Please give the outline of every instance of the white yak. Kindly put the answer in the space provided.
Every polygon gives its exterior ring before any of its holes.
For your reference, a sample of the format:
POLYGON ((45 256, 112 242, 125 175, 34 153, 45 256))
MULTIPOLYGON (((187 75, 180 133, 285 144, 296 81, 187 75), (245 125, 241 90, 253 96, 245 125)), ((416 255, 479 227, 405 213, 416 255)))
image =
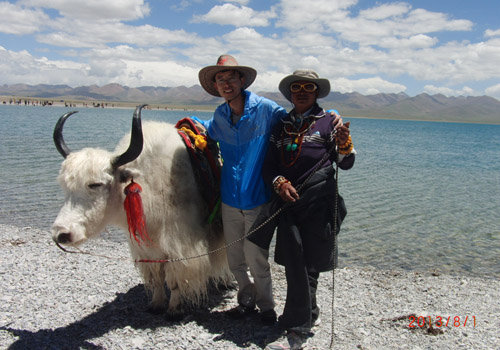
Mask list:
POLYGON ((221 225, 209 225, 206 221, 208 209, 200 194, 186 147, 174 126, 166 123, 152 121, 141 124, 141 105, 134 113, 131 134, 124 137, 113 152, 94 148, 87 148, 71 153, 62 136, 62 129, 65 121, 73 112, 67 113, 60 118, 54 130, 54 139, 57 149, 65 158, 60 169, 58 180, 65 194, 65 202, 52 226, 52 238, 58 245, 77 246, 89 239, 97 236, 109 225, 117 226, 129 234, 126 213, 124 209, 124 189, 132 179, 142 187, 141 196, 144 210, 147 234, 151 240, 139 244, 132 238, 128 240, 133 259, 170 259, 203 255, 198 258, 183 261, 163 263, 136 263, 145 285, 152 293, 151 307, 154 312, 164 310, 167 302, 166 284, 170 291, 167 313, 175 318, 183 313, 185 304, 198 305, 206 294, 208 282, 224 283, 230 280, 225 248, 209 256, 203 254, 223 246, 224 242, 221 225))

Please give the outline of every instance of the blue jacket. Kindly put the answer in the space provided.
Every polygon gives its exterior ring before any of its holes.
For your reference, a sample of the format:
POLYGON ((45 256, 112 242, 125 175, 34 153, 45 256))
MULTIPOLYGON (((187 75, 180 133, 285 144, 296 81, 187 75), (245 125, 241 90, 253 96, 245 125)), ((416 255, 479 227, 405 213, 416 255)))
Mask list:
POLYGON ((274 102, 251 92, 243 90, 245 101, 244 111, 243 115, 236 125, 232 123, 230 106, 226 103, 218 106, 210 120, 202 120, 192 117, 205 125, 209 137, 219 142, 223 164, 221 175, 221 199, 223 203, 236 208, 245 210, 254 208, 268 201, 270 197, 270 188, 266 186, 261 176, 262 166, 267 150, 271 131, 274 125, 287 115, 286 110, 274 102))

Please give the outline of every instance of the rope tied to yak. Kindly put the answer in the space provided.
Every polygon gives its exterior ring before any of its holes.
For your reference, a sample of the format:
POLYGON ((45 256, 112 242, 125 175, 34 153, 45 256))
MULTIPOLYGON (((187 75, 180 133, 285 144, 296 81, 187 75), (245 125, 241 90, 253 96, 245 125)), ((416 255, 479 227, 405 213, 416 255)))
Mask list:
MULTIPOLYGON (((270 222, 287 207, 287 202, 283 206, 278 209, 266 220, 261 224, 241 237, 220 247, 202 254, 192 256, 167 259, 136 259, 131 261, 135 263, 163 263, 178 262, 196 259, 202 257, 216 253, 245 239, 252 234, 259 230, 270 222)), ((326 154, 325 154, 302 184, 297 187, 297 192, 300 192, 301 190, 326 161, 337 147, 334 144, 326 154)), ((139 205, 140 196, 139 193, 141 189, 139 185, 132 180, 125 190, 130 194, 126 194, 134 197, 134 199, 129 201, 133 202, 134 209, 130 209, 130 211, 134 211, 139 205), (126 189, 133 184, 135 184, 128 191, 126 189)), ((132 226, 129 225, 129 230, 136 232, 137 229, 142 227, 142 220, 131 219, 132 226)), ((59 248, 64 251, 70 253, 80 253, 90 255, 93 253, 83 251, 79 249, 76 251, 69 251, 56 243, 59 248)), ((150 238, 145 231, 143 233, 139 232, 139 236, 147 240, 150 238)), ((131 232, 131 236, 133 236, 136 241, 139 241, 137 234, 131 232)), ((117 259, 112 257, 96 254, 96 256, 100 256, 112 259, 117 259)), ((336 168, 336 175, 338 180, 338 165, 336 168)), ((335 214, 335 223, 336 221, 336 212, 335 214)), ((336 200, 338 195, 336 192, 336 200)), ((142 207, 142 203, 140 203, 141 209, 142 207)), ((141 213, 138 209, 137 213, 141 213)), ((122 260, 126 258, 118 258, 122 260)), ((131 259, 125 259, 129 261, 131 259)))
MULTIPOLYGON (((202 254, 187 257, 183 257, 167 259, 137 259, 133 261, 136 263, 162 263, 177 262, 195 259, 209 255, 214 254, 231 246, 245 239, 265 226, 270 222, 286 208, 288 203, 286 203, 281 207, 279 208, 263 222, 252 230, 247 233, 241 237, 220 247, 202 254)), ((325 163, 332 153, 336 148, 335 143, 330 149, 317 164, 313 170, 305 180, 304 182, 297 187, 297 192, 300 192, 302 189, 308 182, 311 178, 321 167, 325 163)), ((337 204, 335 204, 335 211, 334 215, 335 223, 336 225, 337 217, 336 210, 337 208, 337 204)), ((338 164, 336 167, 336 179, 338 179, 338 164)), ((336 194, 335 202, 337 201, 338 193, 338 187, 335 196, 336 194)))

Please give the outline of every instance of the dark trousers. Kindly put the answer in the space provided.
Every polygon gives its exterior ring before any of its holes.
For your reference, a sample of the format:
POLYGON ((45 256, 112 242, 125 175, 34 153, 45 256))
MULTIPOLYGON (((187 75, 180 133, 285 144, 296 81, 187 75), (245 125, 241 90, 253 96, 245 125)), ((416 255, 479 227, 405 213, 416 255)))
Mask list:
POLYGON ((305 332, 309 331, 313 323, 319 316, 320 311, 316 301, 316 293, 318 282, 319 272, 307 271, 305 282, 303 273, 297 274, 289 268, 286 271, 287 284, 288 286, 285 306, 283 314, 280 318, 280 326, 286 329, 291 329, 296 328, 305 332))
POLYGON ((287 282, 287 295, 283 315, 279 318, 280 326, 286 329, 294 329, 306 332, 310 330, 314 322, 319 316, 320 311, 316 301, 316 292, 318 284, 318 278, 321 271, 330 270, 336 257, 332 244, 334 239, 329 218, 329 207, 326 202, 319 200, 309 204, 308 211, 301 208, 288 210, 282 213, 279 219, 278 234, 287 282))

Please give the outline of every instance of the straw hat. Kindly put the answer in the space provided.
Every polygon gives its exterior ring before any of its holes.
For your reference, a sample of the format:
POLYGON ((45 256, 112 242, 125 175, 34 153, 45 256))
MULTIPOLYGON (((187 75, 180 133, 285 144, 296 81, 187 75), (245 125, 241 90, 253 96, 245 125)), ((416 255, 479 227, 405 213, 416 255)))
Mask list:
POLYGON ((231 70, 235 70, 241 73, 245 79, 243 86, 243 90, 247 88, 253 83, 255 79, 257 74, 256 70, 250 67, 244 66, 240 66, 237 61, 233 56, 225 54, 219 57, 216 65, 206 67, 200 70, 199 75, 199 80, 202 87, 210 94, 214 96, 220 97, 220 95, 214 86, 215 78, 216 74, 222 71, 231 70))
POLYGON ((279 87, 280 92, 291 102, 291 97, 290 84, 297 81, 304 81, 311 82, 317 85, 318 89, 318 98, 324 97, 328 95, 330 91, 330 84, 328 79, 320 78, 316 72, 312 70, 308 69, 299 69, 295 71, 294 70, 293 74, 286 77, 280 82, 279 87))

